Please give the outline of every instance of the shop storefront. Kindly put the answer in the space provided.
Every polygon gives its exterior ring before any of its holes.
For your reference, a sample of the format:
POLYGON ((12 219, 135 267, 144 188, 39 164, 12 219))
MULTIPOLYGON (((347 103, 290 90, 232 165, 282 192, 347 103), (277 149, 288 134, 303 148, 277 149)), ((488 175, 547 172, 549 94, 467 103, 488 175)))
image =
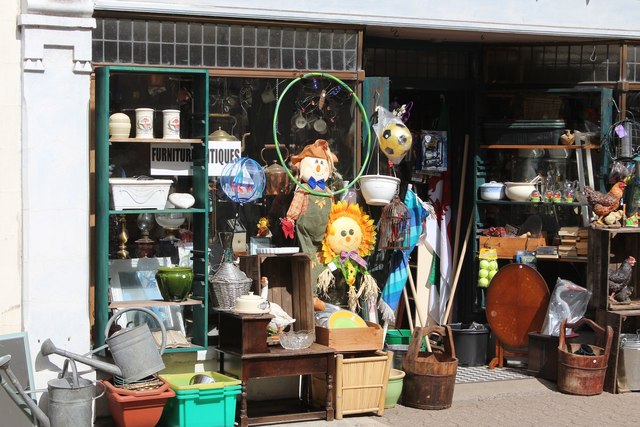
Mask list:
MULTIPOLYGON (((509 225, 523 226, 530 215, 539 216, 546 246, 564 247, 571 254, 538 261, 537 268, 551 291, 557 277, 573 280, 597 295, 603 293, 588 273, 589 255, 561 237, 566 230, 588 226, 587 208, 570 205, 566 195, 587 185, 605 191, 618 140, 612 141, 609 152, 588 148, 609 139, 611 128, 640 110, 637 33, 622 21, 616 29, 604 29, 595 18, 611 12, 575 1, 584 26, 567 28, 558 20, 556 11, 535 10, 527 24, 503 11, 482 10, 481 17, 504 16, 501 24, 462 15, 452 21, 444 10, 416 11, 411 3, 397 10, 362 11, 352 5, 317 4, 312 14, 302 6, 266 9, 252 1, 243 8, 194 2, 186 6, 162 2, 73 1, 63 9, 47 2, 28 2, 17 21, 22 37, 22 253, 22 317, 33 359, 46 338, 79 355, 103 343, 110 332, 104 329, 115 310, 135 305, 151 306, 162 319, 170 341, 164 360, 170 372, 217 369, 221 298, 212 289, 224 250, 221 232, 233 233, 231 248, 257 294, 262 276, 270 282, 269 297, 296 318, 296 329, 314 329, 311 296, 324 269, 300 260, 305 244, 283 232, 280 220, 288 215, 296 184, 279 166, 300 166, 316 140, 325 140, 330 153, 322 156, 336 171, 328 185, 338 199, 358 200, 364 214, 379 222, 384 206, 364 200, 361 175, 397 176, 401 198, 410 190, 434 207, 437 218, 426 224, 432 241, 406 258, 417 292, 392 295, 397 328, 408 329, 407 313, 414 323, 487 323, 484 273, 478 257, 487 237, 496 240, 504 236, 482 234, 509 225), (376 133, 363 127, 380 104, 391 111, 405 106, 405 125, 413 132, 413 149, 395 162, 377 147, 376 133), (590 138, 583 149, 545 150, 544 143, 494 142, 504 121, 538 122, 558 143, 566 128, 590 138), (480 197, 482 183, 530 180, 539 175, 552 178, 543 190, 561 191, 561 202, 530 207, 530 198, 494 201, 480 197), (187 299, 155 295, 132 276, 154 278, 157 268, 187 263, 195 275, 187 299), (167 180, 161 207, 144 203, 127 188, 131 203, 116 201, 110 179, 141 176, 167 180), (232 180, 244 170, 230 168, 237 158, 252 159, 265 176, 249 174, 255 185, 264 178, 265 191, 257 197, 241 194, 252 186, 232 180), (116 112, 129 129, 116 138, 112 127, 116 112), (294 288, 301 282, 310 295, 295 302, 294 288), (52 306, 68 320, 52 321, 52 306), (171 192, 174 208, 166 208, 171 192)), ((388 284, 390 256, 372 247, 366 270, 355 260, 360 275, 374 278, 381 290, 388 284)), ((337 270, 338 285, 324 302, 349 305, 349 274, 337 270)), ((374 304, 363 302, 362 317, 382 324, 374 304)), ((51 373, 45 369, 35 369, 35 384, 44 385, 51 373)), ((516 255, 515 249, 494 259, 501 268, 516 255)), ((593 319, 606 302, 599 296, 590 307, 593 319)), ((117 322, 123 328, 138 318, 130 313, 117 322)))

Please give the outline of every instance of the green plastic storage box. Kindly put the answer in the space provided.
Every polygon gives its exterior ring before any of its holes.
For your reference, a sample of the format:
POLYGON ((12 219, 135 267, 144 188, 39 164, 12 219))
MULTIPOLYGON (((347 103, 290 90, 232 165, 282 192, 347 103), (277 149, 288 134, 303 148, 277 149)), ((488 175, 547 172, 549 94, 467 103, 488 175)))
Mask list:
POLYGON ((241 392, 241 381, 216 372, 202 372, 214 378, 215 382, 206 384, 189 384, 195 373, 161 375, 170 385, 177 395, 168 400, 163 411, 159 426, 172 427, 230 427, 234 425, 237 397, 241 392))
POLYGON ((388 345, 409 345, 411 338, 411 331, 408 329, 389 329, 386 334, 386 338, 385 340, 388 345))

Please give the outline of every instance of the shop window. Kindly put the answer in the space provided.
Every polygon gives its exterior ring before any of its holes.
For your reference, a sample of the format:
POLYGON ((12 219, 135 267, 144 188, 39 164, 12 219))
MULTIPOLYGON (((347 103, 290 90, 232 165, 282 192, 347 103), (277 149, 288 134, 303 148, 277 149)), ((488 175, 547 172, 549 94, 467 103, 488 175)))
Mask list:
POLYGON ((93 32, 93 61, 97 63, 232 68, 259 69, 304 69, 326 71, 357 71, 358 30, 314 29, 270 26, 236 25, 211 23, 158 21, 117 18, 97 18, 97 25, 93 32))

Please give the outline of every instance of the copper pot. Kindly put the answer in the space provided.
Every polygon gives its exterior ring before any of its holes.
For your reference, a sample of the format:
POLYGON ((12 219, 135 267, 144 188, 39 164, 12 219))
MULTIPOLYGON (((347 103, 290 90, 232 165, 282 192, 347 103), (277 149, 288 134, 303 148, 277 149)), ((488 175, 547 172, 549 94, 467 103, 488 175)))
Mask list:
MULTIPOLYGON (((275 144, 265 144, 264 148, 261 151, 261 157, 265 164, 264 170, 266 178, 266 184, 264 194, 267 195, 284 195, 290 192, 292 186, 292 182, 286 170, 282 165, 278 163, 278 160, 273 160, 272 164, 268 166, 263 154, 265 150, 270 149, 276 150, 275 144)), ((284 149, 286 153, 284 160, 286 161, 290 155, 285 145, 280 144, 279 147, 284 149)))

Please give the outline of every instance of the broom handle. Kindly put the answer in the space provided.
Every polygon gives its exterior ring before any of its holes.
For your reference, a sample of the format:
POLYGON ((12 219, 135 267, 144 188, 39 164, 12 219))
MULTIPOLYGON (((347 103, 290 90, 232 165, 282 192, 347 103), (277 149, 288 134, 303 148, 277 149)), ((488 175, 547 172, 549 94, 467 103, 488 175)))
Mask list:
POLYGON ((452 267, 455 268, 457 267, 460 257, 458 257, 459 235, 461 220, 463 200, 465 187, 467 163, 468 157, 468 152, 469 136, 467 133, 465 136, 464 145, 462 165, 461 176, 461 184, 457 209, 456 230, 454 241, 454 246, 452 263, 452 267))
MULTIPOLYGON (((458 262, 458 263, 452 284, 452 288, 450 293, 448 302, 444 317, 443 318, 446 323, 450 313, 454 298, 461 269, 463 262, 458 262)), ((468 241, 470 236, 471 229, 473 222, 473 214, 468 224, 466 232, 465 237, 461 251, 460 260, 464 259, 468 241)))

